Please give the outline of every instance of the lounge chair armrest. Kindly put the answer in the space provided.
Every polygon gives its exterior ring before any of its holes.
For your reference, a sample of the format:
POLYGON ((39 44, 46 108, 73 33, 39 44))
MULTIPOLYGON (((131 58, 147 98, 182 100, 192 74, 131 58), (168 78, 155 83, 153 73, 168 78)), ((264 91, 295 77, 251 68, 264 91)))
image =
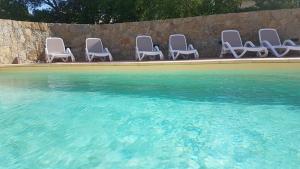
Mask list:
POLYGON ((244 46, 245 47, 257 47, 252 43, 254 42, 248 41, 247 41, 244 46))
POLYGON ((287 40, 283 42, 283 45, 286 46, 296 46, 296 44, 291 40, 287 40))
POLYGON ((190 50, 194 50, 194 48, 192 44, 189 44, 188 49, 190 50))
POLYGON ((108 55, 110 61, 113 61, 113 58, 108 48, 103 49, 105 50, 108 55))
POLYGON ((232 48, 232 47, 229 42, 223 42, 223 47, 228 49, 232 48))
POLYGON ((154 51, 160 51, 160 50, 158 46, 154 46, 154 51))
POLYGON ((70 49, 71 48, 67 48, 66 51, 68 53, 72 56, 71 57, 72 62, 75 62, 75 58, 70 49))
POLYGON ((261 46, 266 47, 267 47, 267 48, 272 46, 270 42, 265 40, 263 41, 261 41, 261 46))
POLYGON ((72 53, 70 49, 71 48, 66 48, 66 52, 70 54, 72 54, 72 53))
POLYGON ((106 53, 110 53, 109 49, 108 48, 104 48, 104 49, 106 53))

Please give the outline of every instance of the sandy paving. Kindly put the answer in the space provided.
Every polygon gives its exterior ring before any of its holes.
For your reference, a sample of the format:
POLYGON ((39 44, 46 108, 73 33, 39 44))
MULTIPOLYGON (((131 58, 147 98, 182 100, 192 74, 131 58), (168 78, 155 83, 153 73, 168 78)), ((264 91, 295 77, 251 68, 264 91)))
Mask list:
POLYGON ((65 63, 43 64, 30 64, 8 65, 0 65, 0 72, 15 71, 80 71, 149 71, 164 71, 187 70, 300 70, 300 58, 260 58, 258 59, 220 59, 200 60, 178 61, 160 61, 138 62, 109 62, 87 63, 65 63))

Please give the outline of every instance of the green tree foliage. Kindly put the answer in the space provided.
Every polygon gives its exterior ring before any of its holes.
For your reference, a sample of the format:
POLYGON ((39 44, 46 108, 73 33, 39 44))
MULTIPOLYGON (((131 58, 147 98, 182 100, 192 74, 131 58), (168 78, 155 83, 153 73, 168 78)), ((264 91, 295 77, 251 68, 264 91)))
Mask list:
POLYGON ((125 22, 136 21, 140 20, 139 19, 136 10, 136 4, 137 0, 102 0, 99 7, 101 14, 101 21, 104 23, 125 22))
POLYGON ((239 10, 243 0, 203 0, 202 4, 200 8, 199 13, 206 15, 218 14, 222 13, 239 12, 239 10))
POLYGON ((214 14, 234 12, 238 12, 241 6, 242 0, 142 0, 137 2, 137 10, 141 21, 142 20, 162 19, 173 18, 186 17, 202 15, 209 15, 214 14))
POLYGON ((135 5, 136 0, 66 0, 68 1, 60 0, 37 0, 32 4, 36 6, 47 5, 48 9, 39 9, 32 11, 37 21, 41 20, 43 21, 45 20, 49 22, 56 22, 79 23, 107 23, 118 22, 137 21, 138 19, 135 10, 135 5), (48 3, 43 3, 44 1, 48 1, 48 3))
POLYGON ((3 19, 21 20, 27 20, 29 17, 29 13, 27 8, 26 3, 22 2, 23 1, 13 0, 0 0, 0 17, 3 19))
POLYGON ((136 9, 139 17, 139 20, 147 20, 160 19, 175 18, 182 17, 195 16, 200 13, 199 12, 199 7, 201 6, 202 0, 138 0, 137 3, 136 9))
POLYGON ((274 9, 299 7, 300 0, 252 0, 257 4, 247 9, 240 9, 242 3, 248 0, 0 0, 0 18, 14 19, 19 20, 28 20, 46 22, 83 23, 81 24, 90 23, 94 24, 139 21, 161 19, 176 18, 203 15, 207 15, 224 13, 239 12, 247 10, 255 10, 274 9))
POLYGON ((263 9, 268 10, 273 9, 290 8, 299 7, 299 6, 300 1, 298 0, 255 0, 256 4, 256 8, 259 9, 263 9))

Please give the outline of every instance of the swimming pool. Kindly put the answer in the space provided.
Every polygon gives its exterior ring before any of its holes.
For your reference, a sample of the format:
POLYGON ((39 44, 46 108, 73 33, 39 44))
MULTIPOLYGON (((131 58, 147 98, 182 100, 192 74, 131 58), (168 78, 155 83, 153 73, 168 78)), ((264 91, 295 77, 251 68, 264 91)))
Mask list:
POLYGON ((135 69, 122 71, 118 70, 113 71, 92 69, 88 70, 75 70, 38 68, 28 71, 17 69, 0 71, 0 168, 11 169, 54 169, 90 169, 94 168, 109 169, 162 169, 233 168, 286 168, 295 169, 300 167, 300 69, 287 70, 275 67, 271 69, 202 69, 198 67, 191 69, 157 69, 148 67, 140 72, 139 67, 135 69))

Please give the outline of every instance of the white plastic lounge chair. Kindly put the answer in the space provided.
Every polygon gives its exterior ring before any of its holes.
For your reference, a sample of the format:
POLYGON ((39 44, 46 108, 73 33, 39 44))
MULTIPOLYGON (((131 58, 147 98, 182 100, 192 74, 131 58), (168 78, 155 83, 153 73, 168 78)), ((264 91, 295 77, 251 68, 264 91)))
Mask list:
POLYGON ((103 58, 108 57, 109 61, 112 61, 113 59, 111 54, 108 49, 109 48, 104 48, 102 43, 101 39, 97 38, 87 38, 86 41, 86 50, 85 48, 86 54, 86 60, 90 62, 94 60, 93 59, 97 57, 99 58, 103 58))
POLYGON ((254 45, 251 41, 248 41, 243 45, 241 37, 239 31, 235 30, 224 30, 226 31, 222 31, 222 48, 220 56, 222 58, 224 54, 231 53, 236 59, 240 58, 246 54, 246 52, 256 52, 258 57, 264 57, 268 55, 268 51, 267 48, 263 47, 258 47, 254 45))
POLYGON ((171 59, 176 60, 181 54, 184 55, 188 55, 193 54, 196 60, 197 58, 198 60, 199 56, 198 51, 195 49, 194 48, 192 44, 188 45, 187 46, 187 41, 185 36, 181 34, 174 34, 169 37, 169 59, 171 59))
POLYGON ((293 41, 289 40, 284 41, 284 43, 282 44, 277 31, 276 29, 272 29, 269 28, 265 29, 260 29, 259 32, 259 38, 261 45, 262 46, 266 47, 269 50, 277 57, 282 57, 286 55, 290 50, 295 50, 300 51, 300 46, 297 46, 293 41), (278 51, 279 50, 281 51, 278 51))
POLYGON ((151 57, 149 58, 154 60, 155 56, 159 56, 160 60, 163 60, 163 54, 157 46, 154 47, 153 45, 152 38, 150 36, 146 36, 142 35, 144 36, 137 36, 136 41, 136 60, 138 60, 140 61, 144 59, 146 55, 147 56, 151 57))
POLYGON ((70 57, 72 62, 75 62, 75 59, 70 49, 69 48, 65 49, 65 46, 63 40, 60 38, 51 37, 46 39, 46 46, 45 50, 46 58, 46 62, 51 63, 56 58, 61 59, 65 62, 67 62, 69 57, 70 57))

